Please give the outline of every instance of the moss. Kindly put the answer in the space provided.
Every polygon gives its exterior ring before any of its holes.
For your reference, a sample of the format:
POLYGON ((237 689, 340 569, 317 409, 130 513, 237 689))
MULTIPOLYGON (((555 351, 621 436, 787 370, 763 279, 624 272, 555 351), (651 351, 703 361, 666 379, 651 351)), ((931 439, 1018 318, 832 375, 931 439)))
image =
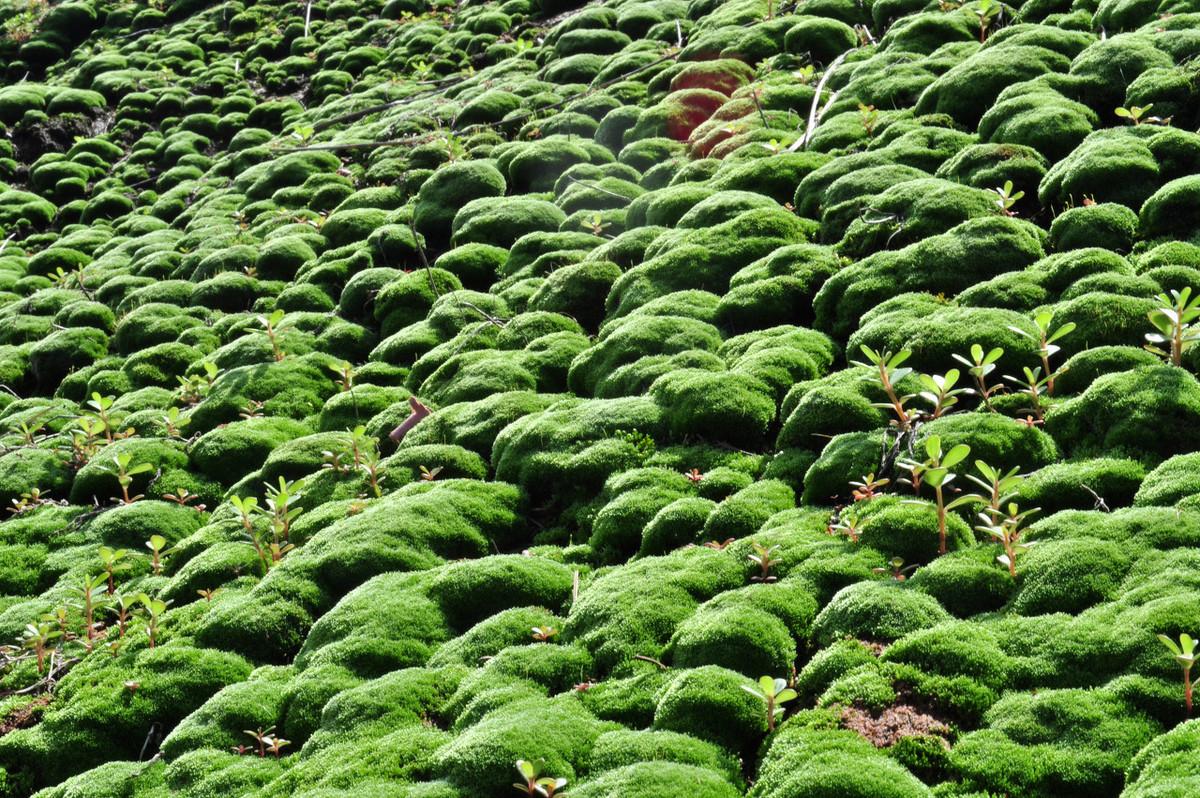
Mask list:
POLYGON ((1095 604, 1114 598, 1131 562, 1123 547, 1113 542, 1083 539, 1044 542, 1036 546, 1018 560, 1020 585, 1010 604, 1011 609, 1022 614, 1035 615, 1053 611, 1078 613, 1095 604))
POLYGON ((572 791, 583 798, 615 798, 622 795, 631 798, 668 798, 684 791, 699 798, 732 798, 742 793, 720 775, 705 767, 671 762, 644 762, 613 769, 585 782, 572 791))
POLYGON ((948 614, 934 598, 898 585, 876 582, 862 582, 840 590, 817 616, 813 626, 813 639, 824 646, 847 635, 869 640, 892 641, 918 629, 927 628, 950 618, 948 614))
POLYGON ((131 467, 143 464, 151 465, 154 470, 135 475, 129 489, 130 496, 149 491, 151 480, 160 472, 164 475, 172 471, 183 469, 187 466, 187 458, 182 445, 177 442, 159 439, 130 438, 112 443, 99 450, 85 466, 79 470, 72 486, 70 495, 73 503, 102 503, 122 495, 117 476, 117 468, 113 458, 127 454, 131 456, 131 467))
POLYGON ((468 202, 458 209, 451 226, 452 242, 456 245, 471 243, 485 243, 508 248, 524 234, 537 231, 555 231, 565 221, 566 213, 548 201, 530 195, 500 198, 486 197, 468 202))
POLYGON ((1042 517, 1067 509, 1094 509, 1099 497, 1110 510, 1128 506, 1132 503, 1142 503, 1134 496, 1142 496, 1147 475, 1145 468, 1135 460, 1102 457, 1088 460, 1051 464, 1031 473, 1018 490, 1022 506, 1040 507, 1042 517))
POLYGON ((951 761, 967 785, 976 789, 1014 791, 1031 796, 1080 796, 1121 789, 1124 769, 1136 752, 1157 733, 1157 725, 1138 713, 1130 713, 1125 703, 1102 690, 1046 690, 1034 695, 1010 692, 985 715, 988 728, 966 735, 951 752, 951 761))
MULTIPOLYGON (((932 503, 894 500, 882 497, 865 505, 855 516, 861 527, 861 543, 880 550, 887 558, 900 557, 907 564, 927 564, 939 554, 939 539, 936 507, 932 503)), ((973 545, 973 535, 968 524, 952 512, 946 519, 947 531, 946 549, 953 551, 973 545)))
POLYGON ((439 573, 430 586, 430 596, 440 604, 452 624, 464 630, 510 607, 538 605, 552 611, 559 611, 570 594, 572 582, 572 571, 563 565, 539 558, 509 555, 487 558, 476 562, 448 566, 439 573))
POLYGON ((836 796, 887 798, 918 798, 931 795, 928 789, 903 767, 877 751, 867 742, 853 732, 831 728, 834 722, 825 715, 816 715, 810 719, 801 715, 781 728, 764 749, 759 778, 750 794, 756 798, 832 798, 836 796))
POLYGON ((751 679, 717 666, 706 666, 682 672, 673 678, 660 693, 654 719, 654 729, 687 733, 735 752, 748 751, 765 732, 766 720, 762 702, 740 688, 751 685, 751 679))
POLYGON ((20 448, 0 456, 0 503, 12 508, 14 502, 19 501, 22 493, 27 493, 36 488, 45 496, 63 498, 69 491, 74 478, 63 456, 49 449, 33 448, 20 448))
POLYGON ((722 541, 729 537, 739 538, 754 534, 773 514, 796 506, 793 490, 782 481, 763 479, 740 490, 720 503, 707 518, 703 530, 704 539, 722 541))
POLYGON ((1147 366, 1128 371, 1105 375, 1095 380, 1082 394, 1055 407, 1047 416, 1047 429, 1057 440, 1063 441, 1073 456, 1105 455, 1130 457, 1148 464, 1155 464, 1175 454, 1184 453, 1198 447, 1191 431, 1196 428, 1193 417, 1200 409, 1200 397, 1195 380, 1185 371, 1168 366, 1147 366))
POLYGON ((437 768, 453 783, 476 794, 497 794, 510 787, 514 762, 519 758, 530 757, 542 762, 543 771, 576 782, 577 772, 585 766, 589 752, 597 737, 607 729, 605 724, 595 719, 569 695, 556 700, 534 699, 515 703, 492 714, 463 732, 435 754, 437 768))
POLYGON ((747 375, 696 370, 678 370, 660 377, 651 387, 651 394, 663 409, 671 434, 679 438, 694 437, 709 440, 722 440, 741 447, 753 447, 764 440, 767 427, 774 418, 775 406, 764 383, 747 375))
POLYGON ((1138 219, 1136 214, 1127 207, 1114 203, 1100 203, 1070 209, 1058 215, 1050 227, 1050 244, 1055 250, 1063 251, 1085 247, 1097 247, 1116 252, 1128 252, 1138 231, 1138 219))

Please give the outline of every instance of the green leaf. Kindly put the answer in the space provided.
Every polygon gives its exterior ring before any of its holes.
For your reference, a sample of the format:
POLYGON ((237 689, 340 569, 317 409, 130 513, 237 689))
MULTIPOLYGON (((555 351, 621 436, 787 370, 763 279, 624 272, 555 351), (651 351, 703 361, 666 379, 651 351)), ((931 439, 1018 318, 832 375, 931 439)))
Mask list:
POLYGON ((1182 655, 1182 651, 1177 643, 1166 635, 1158 634, 1157 637, 1165 646, 1169 648, 1174 655, 1178 656, 1182 655))
POLYGON ((968 456, 970 452, 970 447, 966 444, 958 444, 949 451, 942 460, 942 465, 946 468, 951 468, 960 462, 968 456))
POLYGON ((936 435, 932 435, 925 441, 925 449, 928 456, 931 460, 937 460, 942 454, 940 437, 936 435))

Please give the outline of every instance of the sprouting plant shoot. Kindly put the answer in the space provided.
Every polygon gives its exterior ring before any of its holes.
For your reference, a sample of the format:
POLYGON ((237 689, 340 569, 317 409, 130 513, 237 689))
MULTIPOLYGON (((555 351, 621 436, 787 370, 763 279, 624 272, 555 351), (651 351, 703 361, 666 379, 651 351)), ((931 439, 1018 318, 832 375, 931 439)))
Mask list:
POLYGON ((965 444, 957 444, 947 451, 943 451, 940 436, 932 435, 924 441, 927 458, 923 461, 903 461, 902 464, 912 472, 915 481, 926 485, 933 489, 935 495, 939 541, 939 554, 945 554, 947 550, 947 528, 946 523, 947 511, 957 505, 948 506, 945 500, 944 488, 958 476, 950 470, 970 454, 970 447, 965 444))
POLYGON ((853 487, 852 496, 854 502, 867 501, 877 497, 880 489, 890 484, 890 479, 884 478, 876 478, 874 471, 864 476, 858 481, 851 481, 849 484, 853 487))
POLYGON ((979 33, 979 41, 982 43, 986 40, 989 30, 996 19, 1001 15, 1003 10, 1002 6, 998 0, 980 0, 973 10, 978 19, 979 33))
POLYGON ((553 798, 564 795, 562 791, 567 785, 567 779, 541 775, 542 765, 521 759, 515 763, 521 781, 512 785, 520 793, 537 798, 553 798))
POLYGON ((918 566, 914 564, 906 566, 903 559, 899 557, 893 557, 888 562, 886 567, 878 567, 872 568, 872 572, 879 575, 889 575, 894 581, 901 582, 906 581, 908 577, 918 566))
POLYGON ((258 320, 263 327, 272 347, 275 362, 283 361, 285 354, 281 348, 279 338, 281 332, 289 326, 282 323, 286 313, 281 309, 277 309, 268 315, 259 315, 258 320))
POLYGON ((774 732, 778 717, 783 716, 784 710, 783 704, 797 698, 797 692, 789 686, 786 680, 769 676, 761 676, 756 687, 743 685, 742 689, 762 700, 766 706, 768 733, 774 732))
POLYGON ((1061 374, 1061 370, 1056 371, 1051 368, 1050 358, 1060 351, 1060 347, 1054 343, 1075 330, 1077 325, 1073 322, 1069 322, 1056 328, 1052 327, 1053 313, 1049 311, 1044 311, 1034 315, 1033 320, 1036 330, 1036 334, 1015 326, 1010 326, 1009 330, 1035 341, 1038 347, 1038 352, 1042 365, 1042 373, 1045 377, 1046 395, 1053 396, 1055 378, 1061 374))
POLYGON ((1193 297, 1191 287, 1185 287, 1181 290, 1171 290, 1170 295, 1164 294, 1157 295, 1159 306, 1149 312, 1148 317, 1157 332, 1146 334, 1146 349, 1165 358, 1174 366, 1181 366, 1183 354, 1200 340, 1200 325, 1194 323, 1200 315, 1200 295, 1193 297))
POLYGON ((902 350, 896 353, 886 352, 878 353, 866 345, 862 345, 861 350, 867 361, 853 361, 853 365, 874 369, 873 378, 878 380, 888 398, 887 402, 873 403, 873 406, 891 410, 895 417, 890 423, 902 431, 907 431, 912 424, 913 414, 906 406, 907 402, 912 399, 912 395, 901 395, 897 393, 897 384, 912 372, 912 368, 901 368, 902 364, 912 355, 910 350, 902 350))
POLYGON ((975 393, 981 399, 988 410, 996 412, 991 403, 991 397, 1001 386, 989 386, 987 380, 997 367, 996 363, 1005 352, 1001 347, 995 347, 985 352, 982 346, 977 343, 971 345, 969 358, 954 353, 954 358, 967 367, 967 372, 975 382, 975 393))
POLYGON ((991 189, 997 196, 995 202, 1001 212, 1007 216, 1015 216, 1016 214, 1013 208, 1025 195, 1025 191, 1014 191, 1014 183, 1010 180, 1006 180, 1003 186, 991 189))
POLYGON ((559 633, 555 627, 549 626, 539 626, 531 628, 531 636, 534 641, 539 642, 548 642, 559 633))
POLYGON ((1160 125, 1170 125, 1171 117, 1162 118, 1148 113, 1153 106, 1152 102, 1144 106, 1131 105, 1127 107, 1119 107, 1113 110, 1117 117, 1127 120, 1136 126, 1141 124, 1160 125))
POLYGON ((930 416, 936 419, 946 414, 958 403, 960 395, 972 393, 972 388, 955 388, 960 378, 960 370, 951 368, 943 375, 918 374, 917 377, 924 390, 917 395, 931 406, 930 416))
POLYGON ((779 545, 765 546, 753 541, 752 546, 754 551, 747 556, 748 560, 759 568, 759 573, 751 577, 751 581, 763 583, 769 583, 777 581, 778 577, 773 574, 772 570, 779 561, 775 556, 779 549, 779 545))
POLYGON ((138 598, 144 609, 149 647, 154 648, 156 644, 159 630, 163 616, 171 602, 151 597, 142 592, 138 598))
POLYGON ((128 551, 124 549, 116 549, 106 546, 100 546, 98 550, 101 562, 102 568, 106 576, 107 588, 107 593, 111 596, 115 591, 115 573, 121 566, 121 562, 128 555, 128 551))
POLYGON ((114 456, 113 461, 116 467, 115 472, 122 493, 121 502, 128 505, 144 497, 142 495, 130 496, 129 489, 136 475, 153 471, 155 467, 148 463, 132 464, 133 455, 127 452, 114 456))
POLYGON ((998 512, 986 510, 979 514, 980 524, 975 528, 986 534, 1002 546, 1003 552, 996 560, 1007 568, 1012 578, 1017 579, 1016 563, 1018 556, 1029 550, 1034 544, 1023 540, 1025 530, 1024 525, 1027 517, 1037 512, 1040 508, 1033 508, 1021 512, 1015 503, 1008 503, 1006 511, 998 512))
POLYGON ((974 464, 980 476, 969 474, 965 477, 983 489, 983 493, 978 496, 978 502, 986 508, 985 512, 998 516, 1003 505, 1013 499, 1016 490, 1024 481, 1024 476, 1018 473, 1020 468, 1014 467, 1004 473, 980 460, 976 460, 974 464))
POLYGON ((1165 635, 1159 634, 1158 639, 1169 649, 1181 670, 1184 684, 1184 697, 1186 716, 1191 717, 1192 712, 1194 687, 1200 682, 1200 677, 1195 682, 1191 678, 1191 672, 1198 659, 1197 650, 1197 641, 1186 633, 1181 633, 1178 643, 1165 635))
POLYGON ((151 562, 152 572, 156 575, 161 574, 163 563, 163 559, 167 544, 166 538, 154 533, 144 545, 151 551, 151 562))

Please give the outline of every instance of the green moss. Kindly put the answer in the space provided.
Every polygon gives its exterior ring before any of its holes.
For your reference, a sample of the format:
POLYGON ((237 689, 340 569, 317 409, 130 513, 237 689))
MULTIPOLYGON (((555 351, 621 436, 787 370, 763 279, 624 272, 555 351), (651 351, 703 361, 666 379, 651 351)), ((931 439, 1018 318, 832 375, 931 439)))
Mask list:
POLYGON ((1010 604, 1011 609, 1022 614, 1034 615, 1055 612, 1078 613, 1095 604, 1115 598, 1130 565, 1129 557, 1119 544, 1107 541, 1083 539, 1044 542, 1034 547, 1018 560, 1020 585, 1010 604))
POLYGON ((1138 219, 1136 214, 1127 207, 1114 203, 1102 203, 1069 209, 1056 217, 1050 227, 1050 245, 1059 252, 1084 247, 1097 247, 1116 252, 1128 252, 1138 231, 1138 219))
POLYGON ((485 558, 476 562, 446 566, 430 584, 430 596, 440 604, 452 624, 459 628, 466 629, 506 609, 519 606, 541 606, 553 612, 561 609, 571 592, 572 571, 564 565, 540 558, 510 555, 485 558))
POLYGON ((846 635, 874 641, 892 641, 916 630, 932 626, 950 617, 938 602, 931 597, 899 585, 877 582, 862 582, 840 590, 815 618, 813 628, 813 639, 825 646, 846 635))
POLYGON ((742 793, 720 775, 705 767, 671 762, 642 762, 610 770, 573 788, 573 792, 582 798, 614 798, 621 796, 631 798, 669 798, 685 792, 698 798, 734 798, 742 793))
POLYGON ((748 694, 742 687, 752 685, 751 679, 717 666, 704 666, 679 673, 661 690, 654 718, 654 729, 688 733, 701 739, 715 743, 733 752, 749 751, 766 731, 765 710, 761 700, 748 694))

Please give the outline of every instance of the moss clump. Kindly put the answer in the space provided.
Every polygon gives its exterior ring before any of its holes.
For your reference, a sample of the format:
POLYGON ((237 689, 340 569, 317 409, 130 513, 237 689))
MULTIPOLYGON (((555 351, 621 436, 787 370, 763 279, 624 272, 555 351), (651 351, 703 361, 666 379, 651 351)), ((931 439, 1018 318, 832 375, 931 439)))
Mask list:
POLYGON ((892 641, 916 630, 932 626, 950 617, 944 608, 933 598, 902 586, 876 582, 864 582, 849 586, 838 592, 814 619, 813 638, 822 645, 828 645, 837 639, 847 635, 869 640, 892 641))

